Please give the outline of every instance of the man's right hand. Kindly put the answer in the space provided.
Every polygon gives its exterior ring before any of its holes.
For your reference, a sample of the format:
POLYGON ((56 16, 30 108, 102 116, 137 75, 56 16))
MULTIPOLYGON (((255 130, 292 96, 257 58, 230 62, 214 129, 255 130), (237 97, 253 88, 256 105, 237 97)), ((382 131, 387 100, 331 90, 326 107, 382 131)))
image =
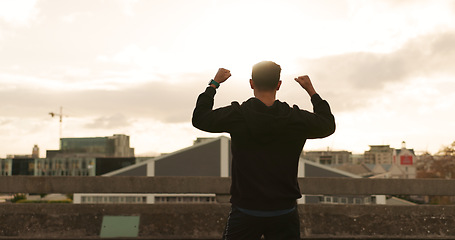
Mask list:
POLYGON ((219 68, 219 69, 214 78, 214 82, 215 81, 219 83, 221 83, 227 80, 231 75, 230 70, 225 69, 223 68, 219 68))
POLYGON ((300 76, 294 79, 301 85, 301 87, 305 89, 310 96, 310 97, 317 93, 316 92, 314 88, 308 75, 303 75, 305 76, 300 76))

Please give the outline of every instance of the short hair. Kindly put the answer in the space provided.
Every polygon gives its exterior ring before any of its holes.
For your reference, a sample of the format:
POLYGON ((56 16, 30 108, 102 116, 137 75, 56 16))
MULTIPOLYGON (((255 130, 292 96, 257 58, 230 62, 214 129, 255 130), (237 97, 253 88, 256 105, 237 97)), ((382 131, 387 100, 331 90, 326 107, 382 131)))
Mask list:
POLYGON ((254 86, 259 90, 267 91, 276 89, 278 85, 280 78, 281 69, 280 65, 276 64, 275 62, 269 61, 263 61, 254 65, 252 71, 252 81, 254 82, 254 86))

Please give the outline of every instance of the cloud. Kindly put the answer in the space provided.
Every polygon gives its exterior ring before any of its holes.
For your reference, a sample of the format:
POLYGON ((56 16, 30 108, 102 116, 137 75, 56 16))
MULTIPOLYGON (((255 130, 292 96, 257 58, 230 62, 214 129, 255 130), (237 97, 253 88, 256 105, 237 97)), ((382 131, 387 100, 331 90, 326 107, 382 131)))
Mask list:
MULTIPOLYGON (((212 74, 196 73, 190 74, 158 75, 147 81, 134 82, 134 78, 121 69, 117 72, 109 72, 109 79, 103 79, 106 75, 99 71, 82 72, 84 76, 96 73, 92 79, 88 78, 82 82, 88 87, 63 87, 72 84, 63 82, 60 88, 52 88, 39 85, 19 84, 20 79, 14 80, 19 83, 11 87, 1 89, 0 100, 0 111, 4 117, 46 117, 47 113, 61 106, 66 110, 75 112, 72 117, 88 117, 96 120, 86 123, 86 127, 94 127, 113 128, 122 124, 128 124, 135 119, 148 118, 163 122, 174 123, 189 122, 198 94, 203 91, 212 74), (106 88, 96 87, 101 84, 105 84, 106 88), (116 79, 123 79, 120 83, 116 79), (115 79, 114 83, 108 80, 115 79)), ((440 34, 427 35, 413 39, 396 51, 388 53, 357 52, 314 59, 301 60, 300 65, 310 76, 321 95, 331 103, 332 108, 338 112, 349 112, 368 106, 389 87, 396 83, 402 83, 414 78, 430 78, 443 74, 453 76, 455 72, 451 65, 455 60, 455 32, 447 32, 440 34)), ((246 83, 241 86, 234 75, 229 83, 224 85, 216 99, 216 104, 225 105, 234 100, 243 101, 251 94, 246 83)), ((290 88, 284 100, 291 104, 302 102, 301 92, 290 88)))
POLYGON ((402 81, 410 77, 423 76, 431 76, 432 74, 443 73, 455 74, 455 69, 451 66, 455 58, 455 32, 425 36, 411 40, 401 48, 395 52, 382 54, 378 53, 358 52, 326 57, 318 59, 304 61, 303 64, 311 71, 319 77, 328 78, 336 77, 336 82, 353 87, 375 89, 383 87, 383 85, 389 82, 402 81))
POLYGON ((118 3, 121 7, 124 15, 129 16, 133 16, 134 14, 134 5, 137 4, 138 0, 117 0, 118 3))
POLYGON ((0 119, 0 126, 5 126, 11 123, 13 121, 10 119, 0 119))
POLYGON ((62 17, 62 21, 66 22, 67 23, 73 23, 79 19, 87 17, 89 17, 93 16, 93 14, 89 12, 76 12, 62 17))
POLYGON ((130 125, 131 125, 130 121, 127 117, 122 114, 118 113, 111 116, 103 116, 96 119, 92 122, 85 125, 86 128, 101 129, 113 129, 122 127, 126 127, 130 125))
POLYGON ((31 19, 32 19, 38 14, 38 10, 35 7, 37 0, 24 0, 20 1, 12 0, 2 0, 0 3, 0 18, 13 25, 27 25, 31 19))
POLYGON ((23 85, 9 89, 3 89, 0 98, 1 105, 0 110, 3 116, 13 116, 28 117, 43 116, 59 106, 63 106, 64 109, 74 112, 73 117, 116 116, 114 117, 102 117, 87 126, 91 126, 100 125, 106 127, 112 127, 121 119, 118 114, 125 115, 128 119, 142 117, 153 118, 160 121, 167 122, 186 122, 190 120, 192 111, 198 94, 204 90, 206 82, 207 76, 195 75, 188 75, 184 77, 179 77, 186 80, 180 83, 173 83, 167 78, 162 78, 160 82, 156 81, 134 85, 116 90, 95 89, 83 90, 79 89, 73 90, 66 89, 61 91, 53 89, 38 89, 32 86, 28 87, 23 85))
POLYGON ((367 106, 372 96, 378 95, 390 84, 400 83, 411 80, 415 78, 424 78, 429 79, 439 76, 455 76, 455 70, 452 63, 455 62, 455 32, 443 32, 445 33, 426 35, 412 39, 396 51, 387 53, 356 52, 324 57, 316 59, 307 59, 300 62, 302 68, 307 69, 309 75, 318 82, 323 90, 328 93, 329 97, 334 100, 336 107, 344 111, 350 110, 350 108, 357 108, 367 106))

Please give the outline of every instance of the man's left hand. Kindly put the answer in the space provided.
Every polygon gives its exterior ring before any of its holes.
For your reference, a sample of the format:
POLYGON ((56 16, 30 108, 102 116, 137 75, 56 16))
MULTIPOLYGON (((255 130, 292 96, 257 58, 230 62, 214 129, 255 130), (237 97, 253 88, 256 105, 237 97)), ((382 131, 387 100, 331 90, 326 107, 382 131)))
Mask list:
POLYGON ((231 75, 230 70, 225 69, 223 68, 219 68, 219 69, 214 78, 214 82, 215 81, 219 83, 221 83, 227 80, 231 75))

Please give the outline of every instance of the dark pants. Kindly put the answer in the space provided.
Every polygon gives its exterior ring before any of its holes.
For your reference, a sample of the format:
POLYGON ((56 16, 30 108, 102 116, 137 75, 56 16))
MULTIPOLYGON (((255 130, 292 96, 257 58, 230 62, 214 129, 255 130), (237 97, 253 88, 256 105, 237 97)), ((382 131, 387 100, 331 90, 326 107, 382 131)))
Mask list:
POLYGON ((262 235, 267 240, 300 240, 300 223, 297 208, 293 211, 287 214, 271 217, 257 217, 245 214, 236 208, 232 206, 223 236, 223 240, 260 240, 262 235))

